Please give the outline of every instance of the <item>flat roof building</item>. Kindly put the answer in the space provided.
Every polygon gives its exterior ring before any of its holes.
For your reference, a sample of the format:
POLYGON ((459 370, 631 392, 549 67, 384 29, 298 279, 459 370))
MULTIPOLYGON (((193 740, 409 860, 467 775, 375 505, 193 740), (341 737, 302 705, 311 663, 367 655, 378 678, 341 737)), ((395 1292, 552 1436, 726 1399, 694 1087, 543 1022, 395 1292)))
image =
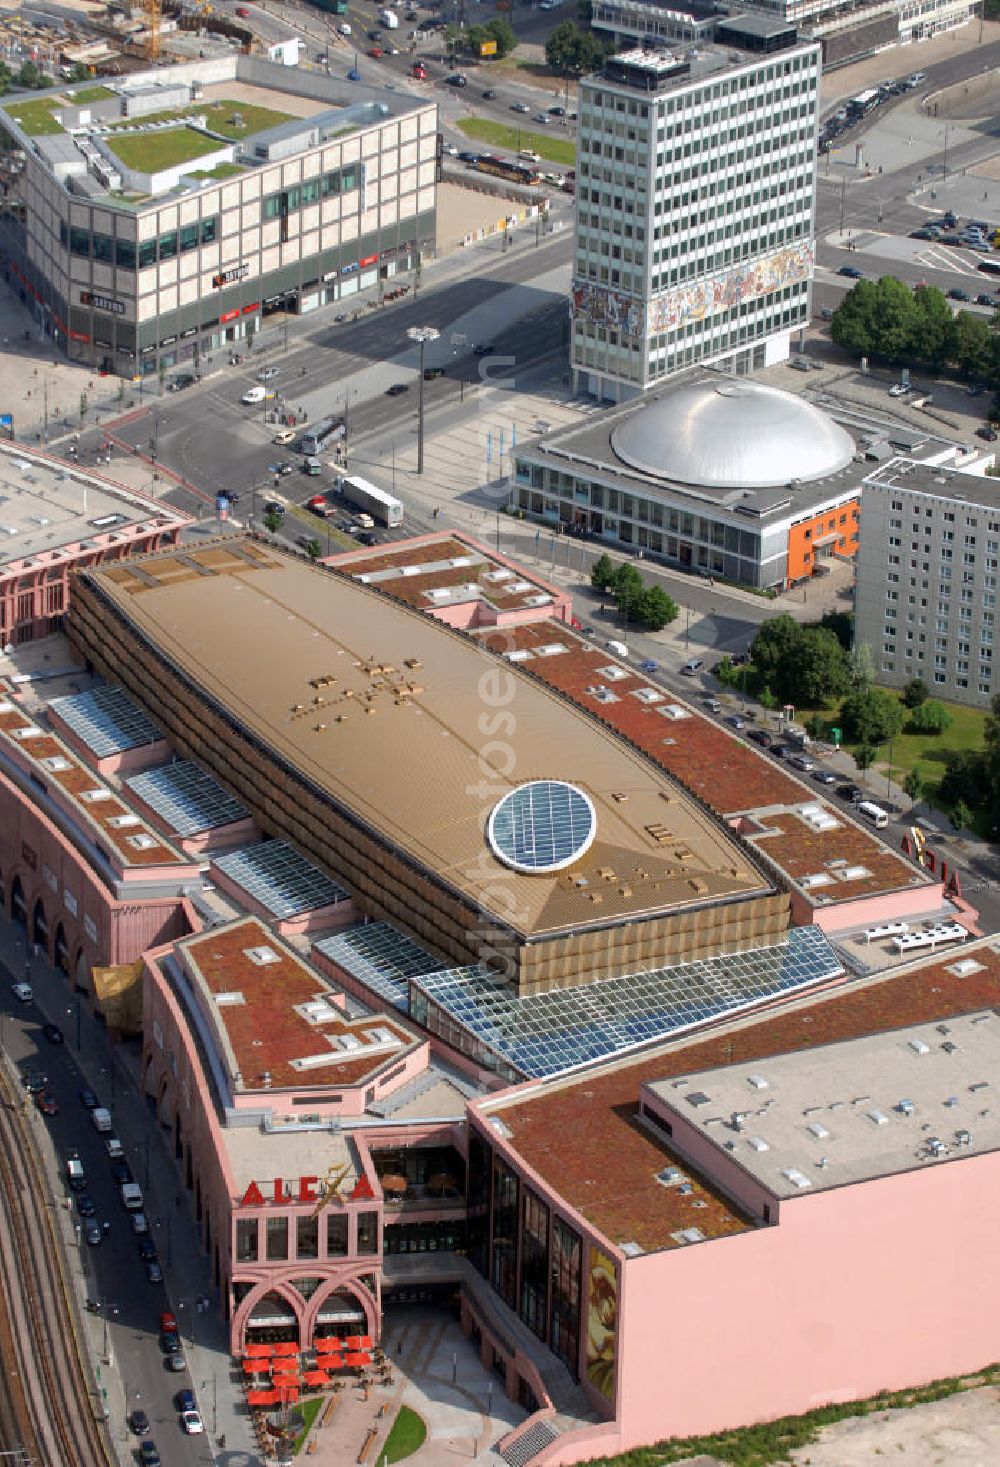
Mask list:
POLYGON ((788 356, 791 332, 808 321, 814 245, 814 173, 819 91, 819 47, 785 33, 777 50, 760 55, 757 36, 744 35, 735 21, 725 43, 653 52, 633 49, 610 58, 602 71, 580 83, 576 189, 577 211, 571 302, 571 363, 575 388, 606 400, 624 401, 682 368, 700 362, 723 362, 741 374, 788 356))
POLYGON ((873 648, 880 684, 900 688, 914 678, 922 678, 934 696, 985 709, 1000 689, 996 648, 998 577, 1000 570, 1000 493, 993 478, 899 457, 880 467, 863 481, 862 552, 858 557, 855 601, 856 637, 873 648))
POLYGON ((70 572, 78 567, 113 561, 175 543, 190 517, 167 503, 148 498, 108 478, 48 452, 0 442, 0 645, 17 645, 49 635, 60 627, 67 605, 70 572))
POLYGON ((70 357, 128 376, 152 375, 258 330, 263 317, 278 311, 304 314, 410 268, 435 245, 437 107, 399 90, 358 98, 357 88, 311 72, 306 86, 293 68, 242 54, 162 68, 94 87, 66 87, 8 101, 0 109, 7 201, 0 232, 6 267, 45 329, 70 357))
POLYGON ((228 540, 78 578, 68 632, 87 661, 151 708, 176 745, 214 770, 272 835, 286 836, 348 888, 370 916, 391 917, 417 938, 461 963, 496 962, 522 993, 762 943, 785 932, 789 901, 741 841, 641 754, 612 737, 599 722, 474 642, 359 581, 255 541, 228 540), (493 730, 489 709, 507 707, 510 718, 493 730), (241 749, 241 768, 233 769, 233 747, 241 749))

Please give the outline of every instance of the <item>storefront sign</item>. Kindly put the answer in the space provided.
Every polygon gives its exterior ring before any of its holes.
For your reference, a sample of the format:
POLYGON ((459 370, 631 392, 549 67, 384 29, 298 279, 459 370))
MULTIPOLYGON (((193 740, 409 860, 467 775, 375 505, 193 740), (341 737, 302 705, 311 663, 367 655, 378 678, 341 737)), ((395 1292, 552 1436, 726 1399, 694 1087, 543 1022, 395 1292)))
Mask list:
POLYGON ((125 312, 125 303, 117 299, 86 291, 81 291, 80 298, 82 304, 91 308, 123 316, 125 312))
POLYGON ((219 320, 220 324, 223 324, 238 318, 240 313, 239 310, 234 310, 221 314, 219 320))
MULTIPOLYGON (((242 1207, 259 1207, 271 1204, 283 1205, 315 1203, 317 1212, 335 1200, 344 1200, 341 1189, 349 1169, 345 1166, 334 1166, 329 1168, 325 1177, 303 1176, 297 1180, 297 1185, 280 1177, 263 1185, 252 1179, 238 1205, 242 1207)), ((361 1175, 349 1195, 349 1201, 374 1200, 374 1192, 366 1177, 361 1175)))
POLYGON ((245 278, 249 273, 249 264, 243 264, 236 267, 232 267, 213 276, 212 283, 214 288, 221 288, 245 278))
POLYGON ((260 308, 260 302, 247 305, 243 307, 242 312, 244 315, 256 313, 260 308))
POLYGON ((369 256, 359 259, 359 267, 363 268, 374 264, 378 262, 379 257, 378 252, 369 256))

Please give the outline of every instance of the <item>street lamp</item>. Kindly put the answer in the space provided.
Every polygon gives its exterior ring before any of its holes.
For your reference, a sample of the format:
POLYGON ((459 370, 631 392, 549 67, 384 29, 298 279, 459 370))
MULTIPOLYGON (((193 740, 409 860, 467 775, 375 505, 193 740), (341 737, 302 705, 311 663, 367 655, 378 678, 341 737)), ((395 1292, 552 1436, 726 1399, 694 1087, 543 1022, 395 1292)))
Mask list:
POLYGON ((441 334, 435 327, 410 327, 407 332, 409 339, 419 344, 418 409, 418 447, 417 470, 418 476, 423 474, 424 446, 424 356, 426 344, 437 340, 441 334))

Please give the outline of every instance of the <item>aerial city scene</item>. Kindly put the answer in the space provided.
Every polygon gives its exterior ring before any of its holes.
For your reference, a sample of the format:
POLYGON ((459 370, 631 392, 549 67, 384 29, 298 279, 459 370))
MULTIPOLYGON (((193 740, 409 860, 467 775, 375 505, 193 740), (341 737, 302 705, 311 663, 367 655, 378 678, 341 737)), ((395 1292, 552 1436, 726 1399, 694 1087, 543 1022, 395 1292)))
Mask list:
POLYGON ((0 1467, 263 1467, 267 1464, 684 1467, 993 1467, 1000 1462, 1000 857, 1000 0, 321 0, 3 0, 0 40, 0 1467))

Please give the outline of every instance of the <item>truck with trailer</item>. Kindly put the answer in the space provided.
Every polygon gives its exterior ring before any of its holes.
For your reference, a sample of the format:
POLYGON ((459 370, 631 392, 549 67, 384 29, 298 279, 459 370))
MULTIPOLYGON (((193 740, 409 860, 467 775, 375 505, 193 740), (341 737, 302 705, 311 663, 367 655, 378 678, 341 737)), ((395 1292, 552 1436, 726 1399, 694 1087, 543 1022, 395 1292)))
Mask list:
POLYGON ((365 512, 380 524, 390 528, 400 526, 403 521, 403 506, 401 501, 392 495, 359 476, 344 476, 338 480, 338 487, 344 498, 358 510, 365 512))

